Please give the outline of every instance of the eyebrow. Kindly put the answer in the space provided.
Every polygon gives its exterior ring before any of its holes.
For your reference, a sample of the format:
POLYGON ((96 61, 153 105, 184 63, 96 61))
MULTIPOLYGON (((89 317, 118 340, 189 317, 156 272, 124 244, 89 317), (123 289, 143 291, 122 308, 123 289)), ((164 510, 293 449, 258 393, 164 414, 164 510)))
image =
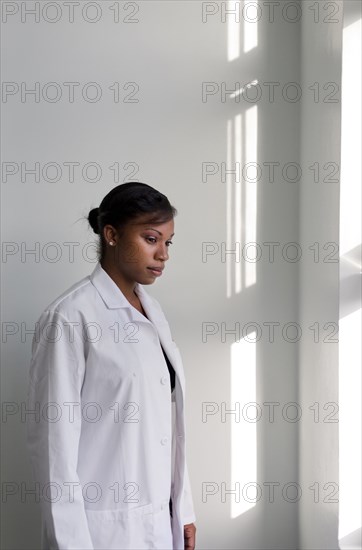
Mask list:
MULTIPOLYGON (((150 229, 157 232, 159 235, 163 236, 163 234, 161 232, 154 228, 150 227, 146 227, 145 230, 150 229)), ((172 236, 170 237, 172 237, 176 234, 174 233, 170 235, 172 236)))

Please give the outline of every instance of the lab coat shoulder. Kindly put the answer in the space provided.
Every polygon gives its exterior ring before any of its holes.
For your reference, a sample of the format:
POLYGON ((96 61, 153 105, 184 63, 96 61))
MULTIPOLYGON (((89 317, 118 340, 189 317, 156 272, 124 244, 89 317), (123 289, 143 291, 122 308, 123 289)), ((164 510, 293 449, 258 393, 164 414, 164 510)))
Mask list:
POLYGON ((32 342, 32 359, 29 372, 30 380, 38 380, 47 374, 54 373, 54 367, 59 361, 71 371, 76 374, 80 374, 84 365, 84 356, 82 332, 84 328, 84 316, 87 306, 89 309, 89 293, 93 291, 88 276, 73 285, 46 306, 35 323, 35 330, 32 342))
POLYGON ((49 312, 58 313, 68 320, 72 321, 74 316, 81 314, 81 313, 90 309, 92 304, 97 303, 97 297, 100 298, 95 288, 91 283, 90 277, 86 276, 67 289, 51 302, 47 305, 42 313, 49 312))

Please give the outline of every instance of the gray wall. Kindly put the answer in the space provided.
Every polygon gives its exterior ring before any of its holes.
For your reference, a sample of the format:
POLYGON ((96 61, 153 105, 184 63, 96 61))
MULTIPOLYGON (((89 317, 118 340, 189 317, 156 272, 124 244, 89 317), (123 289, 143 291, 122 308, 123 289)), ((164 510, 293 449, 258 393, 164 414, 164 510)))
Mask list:
MULTIPOLYGON (((338 435, 334 424, 313 423, 309 405, 337 400, 337 345, 314 344, 308 327, 316 322, 338 321, 338 264, 313 262, 309 245, 338 240, 338 184, 313 183, 309 165, 339 160, 340 103, 323 103, 325 82, 340 82, 342 2, 338 1, 337 23, 315 22, 310 1, 276 5, 273 16, 266 2, 260 4, 257 47, 243 52, 245 22, 240 17, 240 56, 228 56, 228 17, 224 12, 227 2, 151 2, 120 4, 120 23, 114 23, 113 2, 94 3, 82 14, 83 1, 70 24, 68 8, 59 2, 59 22, 46 21, 57 16, 54 7, 40 14, 38 23, 21 12, 21 3, 11 2, 14 10, 3 22, 3 80, 9 82, 7 103, 3 103, 3 163, 7 161, 2 183, 2 232, 7 254, 2 267, 3 326, 10 333, 3 347, 3 400, 9 403, 3 423, 3 477, 9 494, 3 507, 3 548, 28 549, 39 546, 39 513, 32 496, 20 492, 33 486, 25 446, 25 425, 19 411, 25 400, 32 334, 22 335, 22 324, 31 330, 42 309, 61 292, 94 269, 93 236, 82 218, 114 185, 133 178, 150 184, 164 192, 179 211, 170 260, 161 281, 146 289, 160 300, 182 353, 187 383, 188 462, 197 516, 197 548, 337 548, 337 505, 312 502, 310 484, 337 480, 338 435), (256 403, 262 417, 255 423, 221 411, 244 406, 249 400, 256 403), (239 489, 247 482, 258 484, 260 498, 252 505, 240 490, 240 502, 223 490, 239 489), (248 331, 258 329, 258 342, 246 342, 240 349, 232 345, 240 334, 222 334, 226 330, 248 331), (253 246, 247 259, 225 253, 225 248, 245 250, 247 243, 257 242, 260 258, 253 262, 253 246), (21 101, 21 83, 40 83, 39 103, 29 96, 21 101), (260 84, 233 97, 222 95, 222 88, 235 89, 254 81, 260 84), (251 171, 240 183, 238 176, 247 162, 258 162, 258 182, 251 171), (39 181, 21 169, 40 163, 39 181), (78 82, 74 102, 69 101, 66 82, 78 82), (244 468, 248 458, 256 461, 256 478, 244 468), (314 104, 312 84, 319 83, 322 99, 314 104), (92 103, 95 86, 82 87, 94 81, 103 97, 92 103), (303 258, 293 262, 294 244, 299 243, 303 258), (288 323, 299 324, 303 334, 293 342, 295 331, 288 323), (294 422, 295 406, 287 403, 297 403, 303 418, 294 422), (114 102, 114 85, 119 82, 120 102, 114 102), (76 162, 74 181, 69 176, 69 162, 76 162), (119 180, 114 179, 114 164, 119 163, 119 180), (270 259, 271 242, 275 243, 275 259, 270 259), (24 254, 23 248, 36 249, 36 255, 24 254), (238 173, 225 175, 222 170, 236 168, 238 173), (275 404, 275 418, 272 422, 270 402, 275 404), (272 500, 269 489, 275 481, 275 494, 272 500), (57 89, 60 101, 50 102, 57 89), (269 329, 275 323, 275 335, 272 340, 269 329), (301 89, 302 97, 294 101, 294 94, 301 89), (59 164, 59 181, 54 166, 48 162, 59 164), (271 163, 275 163, 275 178, 271 177, 271 163), (253 90, 262 94, 254 102, 253 90), (202 418, 206 408, 214 413, 202 418), (55 81, 58 88, 43 85, 55 81), (69 243, 75 243, 72 259, 69 243), (303 493, 294 500, 296 488, 303 493), (203 84, 209 92, 203 98, 203 84)), ((243 15, 252 20, 254 11, 243 15)))

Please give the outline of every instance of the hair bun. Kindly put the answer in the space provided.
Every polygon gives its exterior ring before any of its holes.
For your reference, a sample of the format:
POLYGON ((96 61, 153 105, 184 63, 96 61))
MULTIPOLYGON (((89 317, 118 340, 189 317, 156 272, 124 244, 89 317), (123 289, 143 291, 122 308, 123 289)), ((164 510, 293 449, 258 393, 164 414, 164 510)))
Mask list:
POLYGON ((91 210, 88 215, 88 219, 89 223, 92 228, 94 232, 94 233, 99 234, 98 218, 99 214, 99 207, 98 207, 91 210))

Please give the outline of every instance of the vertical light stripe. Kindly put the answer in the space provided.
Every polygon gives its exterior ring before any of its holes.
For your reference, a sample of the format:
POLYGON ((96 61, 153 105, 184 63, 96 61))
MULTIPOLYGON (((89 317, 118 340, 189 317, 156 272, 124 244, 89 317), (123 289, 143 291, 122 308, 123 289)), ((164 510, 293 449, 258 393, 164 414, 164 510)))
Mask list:
POLYGON ((225 14, 227 18, 227 22, 228 58, 228 62, 232 61, 240 57, 240 15, 238 18, 237 14, 240 13, 240 2, 228 0, 227 5, 227 9, 229 12, 236 9, 236 14, 232 13, 225 14))
POLYGON ((230 409, 235 408, 240 415, 239 419, 233 415, 226 416, 231 423, 231 488, 240 487, 240 502, 231 495, 231 517, 234 518, 255 506, 256 500, 257 464, 257 408, 249 403, 256 404, 256 345, 253 341, 256 337, 255 332, 249 334, 247 340, 243 339, 231 345, 231 398, 230 409))
POLYGON ((361 142, 361 37, 361 18, 352 24, 345 27, 343 31, 342 86, 342 112, 340 210, 340 312, 348 313, 339 320, 339 493, 339 520, 338 535, 340 548, 356 548, 360 545, 361 513, 361 369, 361 291, 359 285, 353 285, 353 280, 358 281, 361 271, 361 257, 360 253, 361 239, 361 164, 360 160, 361 142), (348 284, 348 295, 344 289, 348 284), (346 541, 340 540, 348 536, 346 541))
MULTIPOLYGON (((246 121, 245 160, 245 164, 247 167, 247 181, 244 181, 245 195, 245 209, 244 213, 245 225, 245 244, 250 243, 256 243, 257 239, 256 233, 257 213, 257 191, 258 181, 257 183, 258 172, 256 167, 257 163, 257 121, 258 107, 255 105, 246 111, 246 121), (252 163, 251 167, 248 163, 252 163)), ((247 259, 242 263, 245 267, 245 288, 256 283, 256 263, 247 259)), ((249 247, 251 260, 257 252, 255 246, 249 247)))
MULTIPOLYGON (((226 246, 227 250, 230 250, 232 245, 232 226, 233 222, 232 209, 232 195, 233 183, 231 179, 233 177, 229 174, 226 174, 226 222, 227 226, 226 231, 226 246)), ((227 167, 231 166, 233 161, 233 121, 228 118, 227 125, 227 167)), ((232 266, 230 254, 226 254, 226 295, 229 299, 232 295, 232 266)))
MULTIPOLYGON (((235 249, 241 248, 242 244, 242 181, 237 172, 234 183, 235 188, 234 199, 235 200, 234 207, 235 216, 234 223, 234 243, 235 249)), ((242 135, 242 121, 243 123, 242 114, 235 115, 234 128, 234 163, 233 167, 239 170, 242 165, 242 148, 243 144, 242 135)), ((241 257, 236 253, 233 257, 235 268, 235 293, 240 293, 242 289, 242 285, 241 268, 242 264, 241 257)))
POLYGON ((244 47, 244 53, 246 53, 258 46, 258 20, 261 16, 262 12, 262 8, 259 4, 258 0, 253 0, 252 2, 249 0, 244 0, 242 12, 241 17, 243 21, 244 47))

